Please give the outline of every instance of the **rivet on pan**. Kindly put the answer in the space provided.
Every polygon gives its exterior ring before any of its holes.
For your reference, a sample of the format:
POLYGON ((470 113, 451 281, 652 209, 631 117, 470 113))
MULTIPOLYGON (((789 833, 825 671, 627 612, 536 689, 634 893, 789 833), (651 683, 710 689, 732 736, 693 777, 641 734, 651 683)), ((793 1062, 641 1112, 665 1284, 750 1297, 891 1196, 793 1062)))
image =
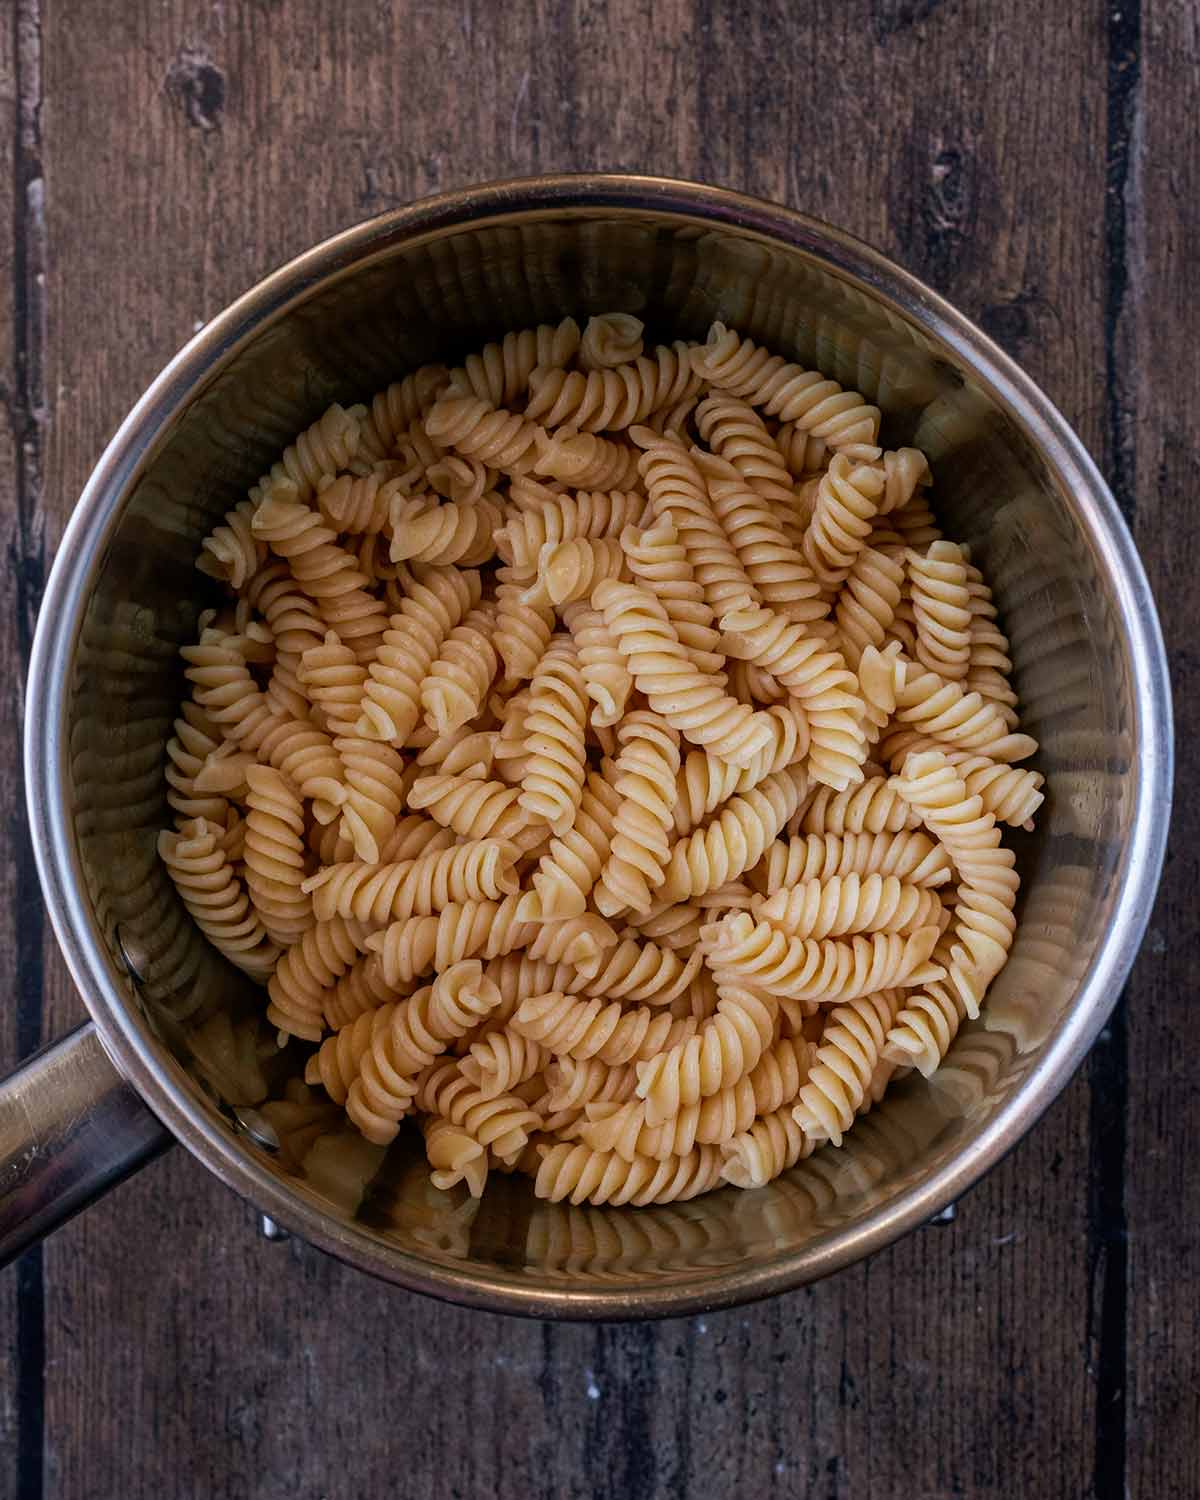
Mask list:
POLYGON ((133 959, 125 942, 122 930, 119 924, 114 927, 114 944, 130 978, 137 985, 145 984, 145 978, 138 965, 133 959))
POLYGON ((283 1242, 290 1238, 289 1232, 266 1214, 260 1214, 258 1221, 259 1234, 270 1242, 283 1242))
POLYGON ((926 1227, 938 1227, 953 1223, 956 1219, 957 1207, 955 1202, 952 1202, 926 1222, 926 1227))
POLYGON ((248 1106, 234 1108, 233 1114, 236 1127, 261 1149, 273 1154, 280 1150, 280 1142, 272 1125, 256 1110, 248 1106))

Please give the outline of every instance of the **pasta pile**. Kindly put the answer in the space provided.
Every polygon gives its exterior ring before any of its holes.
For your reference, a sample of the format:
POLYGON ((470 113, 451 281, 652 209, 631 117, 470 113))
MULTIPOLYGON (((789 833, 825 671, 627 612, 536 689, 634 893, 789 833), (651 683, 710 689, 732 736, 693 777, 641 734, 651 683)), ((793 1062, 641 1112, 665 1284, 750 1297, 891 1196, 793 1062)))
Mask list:
POLYGON ((929 505, 930 471, 920 451, 878 446, 879 411, 863 398, 715 323, 705 342, 645 348, 640 320, 615 313, 509 334, 455 368, 423 367, 357 408, 330 407, 205 539, 197 566, 228 591, 183 655, 191 688, 168 746, 166 776, 174 822, 158 846, 183 902, 211 943, 266 990, 266 1015, 281 1037, 312 1048, 305 1070, 370 1143, 389 1144, 407 1117, 420 1126, 434 1184, 481 1193, 490 1171, 527 1173, 544 1199, 639 1205, 687 1198, 724 1184, 759 1187, 826 1142, 835 1146, 900 1073, 935 1071, 965 1016, 975 1016, 1012 943, 1017 876, 1003 825, 1032 826, 1043 777, 1020 766, 1037 744, 1019 731, 1007 647, 987 585, 966 548, 942 536, 929 505))

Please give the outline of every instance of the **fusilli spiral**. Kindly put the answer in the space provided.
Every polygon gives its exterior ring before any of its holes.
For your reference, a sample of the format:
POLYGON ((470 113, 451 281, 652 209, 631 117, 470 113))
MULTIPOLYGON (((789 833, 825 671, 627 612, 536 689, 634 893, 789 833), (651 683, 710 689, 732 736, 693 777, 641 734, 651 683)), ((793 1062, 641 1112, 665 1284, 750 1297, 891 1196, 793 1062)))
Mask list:
POLYGON ((1036 748, 1036 741, 1027 735, 1009 732, 1008 726, 995 704, 987 702, 976 692, 965 692, 955 683, 946 681, 937 674, 909 665, 906 679, 897 699, 897 720, 917 726, 923 733, 949 747, 974 750, 996 761, 1010 763, 1029 757, 1036 748))
POLYGON ((479 606, 451 631, 442 645, 439 656, 432 662, 420 689, 420 700, 427 726, 438 736, 448 734, 477 716, 497 671, 498 659, 491 637, 496 623, 496 612, 491 606, 479 606))
POLYGON ((313 921, 312 902, 304 887, 305 852, 303 807, 298 791, 273 767, 253 764, 246 771, 248 790, 244 856, 246 885, 251 901, 272 941, 284 949, 299 940, 313 921))
POLYGON ((943 846, 919 831, 908 830, 896 833, 812 833, 773 843, 749 878, 768 897, 804 882, 829 880, 855 874, 865 877, 875 872, 885 878, 894 877, 920 887, 938 887, 951 879, 950 859, 943 846))
POLYGON ((253 501, 245 500, 227 512, 223 524, 219 525, 204 539, 196 567, 209 576, 226 581, 234 590, 241 590, 252 576, 261 568, 266 556, 267 546, 254 535, 252 521, 257 507, 253 501))
POLYGON ((584 734, 587 722, 587 705, 578 658, 573 643, 564 637, 549 647, 535 671, 525 731, 529 759, 522 777, 518 804, 531 820, 543 820, 559 837, 570 828, 581 799, 586 769, 584 734))
POLYGON ((480 600, 480 575, 451 568, 425 568, 414 579, 410 591, 384 633, 375 659, 371 661, 356 732, 362 737, 387 741, 400 747, 408 740, 420 716, 420 686, 451 631, 480 600))
POLYGON ((254 979, 264 981, 279 958, 280 950, 271 942, 258 915, 237 878, 222 844, 222 831, 199 819, 185 824, 179 832, 164 831, 158 836, 158 852, 187 910, 207 939, 226 957, 254 979))
MULTIPOLYGON (((783 527, 769 505, 732 464, 707 454, 696 460, 706 482, 713 511, 725 531, 751 584, 764 603, 791 621, 809 622, 826 617, 830 605, 808 562, 790 542, 783 527)), ((715 609, 735 596, 731 586, 725 599, 708 596, 715 609)))
POLYGON ((580 348, 581 340, 578 325, 572 317, 566 317, 557 325, 542 324, 535 328, 507 333, 501 342, 486 345, 479 353, 468 356, 463 365, 450 372, 449 381, 456 390, 469 393, 494 407, 508 406, 523 393, 534 368, 564 366, 580 348))
POLYGON ((465 1129, 485 1146, 503 1155, 519 1152, 525 1145, 531 1132, 541 1126, 540 1116, 523 1104, 517 1096, 502 1094, 486 1098, 463 1074, 458 1062, 445 1062, 433 1066, 422 1075, 417 1096, 417 1106, 465 1129))
POLYGON ((581 369, 588 371, 609 368, 634 360, 643 352, 643 323, 632 314, 615 312, 592 316, 588 319, 578 348, 578 363, 581 369))
POLYGON ((800 1039, 785 1038, 763 1054, 755 1068, 736 1083, 694 1103, 658 1126, 646 1125, 646 1101, 635 1098, 623 1103, 594 1102, 586 1106, 589 1123, 580 1131, 583 1141, 596 1150, 614 1150, 627 1161, 639 1154, 661 1159, 669 1155, 685 1155, 697 1144, 721 1144, 750 1129, 755 1119, 793 1101, 809 1071, 812 1044, 800 1039))
POLYGON ((684 901, 727 884, 755 866, 809 791, 807 774, 801 767, 790 767, 766 777, 759 785, 731 798, 711 824, 678 841, 672 846, 661 891, 662 900, 684 901))
POLYGON ((588 898, 608 857, 621 794, 604 775, 588 771, 573 825, 562 835, 553 840, 530 879, 531 888, 523 898, 519 912, 523 920, 540 922, 559 921, 580 915, 585 911, 588 898))
POLYGON ((781 997, 830 1003, 853 999, 882 989, 911 986, 942 977, 942 969, 926 965, 940 934, 936 925, 918 929, 906 936, 878 932, 866 937, 818 940, 789 938, 765 921, 757 921, 746 912, 734 912, 702 933, 714 968, 781 997))
POLYGON ((439 974, 433 985, 377 1013, 368 1049, 362 1056, 356 1076, 347 1089, 347 1113, 367 1139, 385 1145, 396 1135, 399 1119, 408 1111, 418 1086, 417 1077, 456 1038, 484 1019, 500 1000, 500 990, 485 977, 478 960, 453 964, 439 974))
POLYGON ((724 614, 720 624, 728 652, 765 668, 798 699, 804 709, 810 734, 809 766, 814 778, 840 790, 862 779, 862 764, 865 758, 865 736, 860 724, 862 705, 855 676, 847 670, 839 651, 778 614, 744 604, 724 614))
POLYGON ((724 664, 720 635, 713 625, 714 617, 673 525, 668 520, 642 532, 630 526, 621 533, 621 544, 634 579, 658 600, 697 670, 718 673, 724 664))
POLYGON ((504 664, 507 682, 516 682, 531 678, 551 639, 554 625, 554 611, 549 605, 527 604, 524 599, 524 590, 520 585, 502 580, 496 589, 497 615, 494 636, 495 646, 504 664))
POLYGON ((501 901, 472 901, 447 905, 438 915, 402 919, 366 940, 369 950, 382 956, 384 982, 391 986, 405 983, 431 968, 440 971, 468 957, 494 958, 531 943, 539 930, 536 924, 518 921, 516 912, 520 897, 508 896, 501 901))
POLYGON ((362 422, 360 446, 377 459, 388 458, 395 450, 397 438, 414 422, 423 418, 448 382, 449 373, 443 365, 424 365, 401 380, 394 382, 374 397, 362 422))
POLYGON ((366 589, 367 577, 357 568, 354 556, 337 542, 337 533, 325 524, 319 512, 303 502, 296 486, 285 479, 274 484, 254 514, 252 526, 255 537, 268 543, 272 551, 287 561, 295 580, 313 600, 323 620, 352 648, 360 661, 370 661, 378 647, 387 623, 386 606, 366 589))
POLYGON ((627 1008, 619 1002, 552 992, 523 1000, 510 1025, 515 1032, 538 1043, 557 1056, 569 1056, 581 1061, 595 1056, 609 1066, 644 1060, 672 1044, 672 1040, 695 1030, 691 1020, 676 1021, 667 1010, 638 1006, 627 1008))
POLYGON ((769 741, 773 732, 765 716, 728 697, 714 679, 696 669, 658 600, 638 586, 607 582, 598 587, 594 599, 631 670, 638 689, 645 694, 651 708, 695 744, 712 747, 712 754, 744 767, 769 741))
POLYGON ((336 918, 329 922, 315 921, 281 957, 268 983, 268 1018, 279 1030, 315 1040, 320 1038, 322 1015, 329 991, 359 956, 362 933, 356 924, 336 918))
POLYGON ((917 629, 916 652, 922 666, 948 680, 961 680, 967 676, 970 658, 972 616, 962 552, 953 542, 936 541, 923 553, 908 551, 906 559, 917 629))
POLYGON ((760 597, 735 549, 713 509, 701 463, 711 461, 699 448, 688 452, 682 444, 639 426, 630 434, 644 449, 638 464, 658 523, 672 525, 707 604, 717 615, 734 601, 748 598, 757 603, 760 597))
POLYGON ((552 426, 570 426, 589 433, 624 429, 646 421, 651 414, 696 394, 700 379, 691 372, 690 345, 678 340, 671 347, 659 346, 652 358, 642 355, 629 362, 584 373, 556 368, 535 369, 530 375, 530 397, 524 413, 527 418, 552 426))
POLYGON ((952 950, 951 978, 970 1016, 977 1017, 985 990, 1006 960, 1015 927, 1013 910, 1018 883, 1013 852, 1002 847, 994 815, 983 810, 982 798, 970 796, 960 776, 941 752, 931 751, 908 756, 902 775, 892 779, 897 791, 919 812, 927 827, 945 843, 960 875, 953 929, 958 942, 952 950))
POLYGON ((588 539, 619 538, 627 526, 637 523, 647 505, 644 496, 630 492, 578 491, 575 495, 548 495, 533 507, 510 516, 506 525, 497 532, 496 543, 500 557, 513 568, 516 580, 533 578, 542 550, 547 544, 588 539))
POLYGON ((506 1027, 490 1032, 472 1043, 469 1055, 461 1061, 460 1066, 463 1076, 476 1086, 485 1099, 509 1092, 543 1072, 552 1057, 551 1053, 537 1042, 528 1040, 514 1028, 506 1027))
POLYGON ((786 1105, 756 1119, 749 1129, 719 1147, 723 1158, 721 1175, 724 1180, 739 1188, 761 1188, 813 1152, 818 1142, 804 1134, 793 1118, 792 1106, 786 1105))
POLYGON ((485 495, 473 503, 437 502, 428 497, 409 498, 397 494, 392 500, 389 524, 392 534, 389 553, 391 562, 408 561, 433 565, 460 564, 465 567, 478 566, 495 554, 495 535, 502 518, 502 508, 493 497, 485 495))
POLYGON ((857 554, 837 601, 835 614, 843 655, 855 669, 866 646, 884 647, 900 600, 906 572, 899 561, 868 545, 857 554))
POLYGON ((619 542, 613 539, 577 540, 546 544, 539 555, 537 578, 523 596, 526 602, 549 602, 559 609, 575 601, 589 598, 597 584, 605 579, 618 579, 626 576, 625 559, 619 542))
POLYGON ((678 734, 658 715, 645 709, 628 713, 616 733, 622 748, 615 764, 615 787, 619 800, 614 819, 609 855, 592 894, 597 910, 609 917, 627 909, 642 913, 650 908, 655 890, 662 884, 669 853, 668 833, 673 823, 672 810, 676 794, 676 777, 680 763, 678 734))
POLYGON ((348 466, 358 449, 362 434, 361 415, 365 415, 363 409, 347 410, 335 403, 288 447, 270 471, 260 479, 256 488, 264 495, 274 487, 282 484, 294 487, 296 501, 310 501, 319 489, 322 478, 336 475, 348 466))
POLYGON ((518 882, 514 869, 517 849, 496 839, 482 839, 396 863, 375 866, 356 861, 329 865, 303 881, 303 889, 311 894, 317 919, 327 921, 336 916, 380 924, 408 917, 431 915, 450 905, 467 901, 494 900, 516 891, 518 882))
POLYGON ((809 803, 801 821, 802 832, 812 834, 865 834, 895 833, 918 827, 920 820, 899 790, 882 777, 870 777, 857 786, 837 792, 827 787, 819 788, 809 803))
POLYGON ((579 601, 566 606, 562 615, 576 645, 585 691, 592 702, 591 721, 596 728, 606 728, 617 724, 624 713, 633 684, 632 678, 600 612, 587 603, 579 601))
POLYGON ((646 1102, 646 1124, 654 1126, 677 1115, 680 1110, 733 1085, 754 1069, 773 1039, 778 1002, 754 990, 729 983, 723 987, 716 1014, 704 1022, 696 1034, 638 1065, 637 1095, 646 1102))
POLYGON ((711 1189, 719 1181, 721 1158, 717 1147, 698 1147, 684 1156, 672 1156, 660 1161, 638 1156, 632 1163, 624 1161, 616 1152, 598 1153, 581 1144, 573 1145, 568 1142, 550 1147, 541 1160, 534 1186, 535 1196, 554 1202, 643 1205, 687 1200, 711 1189))
POLYGON ((884 496, 884 474, 879 468, 868 464, 855 464, 846 454, 838 453, 820 479, 811 521, 803 539, 803 554, 819 583, 827 587, 838 587, 845 581, 871 533, 874 519, 884 496))
POLYGON ((828 1140, 839 1146, 865 1098, 879 1063, 886 1038, 901 1004, 901 991, 894 990, 865 996, 832 1009, 806 1083, 801 1089, 792 1117, 808 1136, 817 1141, 828 1140))
POLYGON ((938 925, 942 907, 936 892, 873 873, 863 878, 853 874, 803 882, 766 899, 757 909, 757 916, 788 936, 796 938, 822 938, 877 931, 907 933, 924 926, 938 925))
POLYGON ((825 440, 833 449, 876 441, 880 412, 855 392, 845 391, 835 382, 814 371, 806 371, 756 346, 753 342, 716 321, 710 329, 705 347, 692 355, 693 368, 712 385, 741 398, 784 423, 792 423, 805 432, 825 440))

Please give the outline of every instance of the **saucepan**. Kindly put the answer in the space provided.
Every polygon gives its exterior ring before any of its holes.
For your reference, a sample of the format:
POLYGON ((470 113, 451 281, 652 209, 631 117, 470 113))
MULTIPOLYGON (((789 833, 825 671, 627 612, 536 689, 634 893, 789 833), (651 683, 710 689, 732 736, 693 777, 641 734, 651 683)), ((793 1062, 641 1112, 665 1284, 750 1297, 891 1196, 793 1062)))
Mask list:
POLYGON ((11 1256, 176 1139, 272 1223, 398 1286, 493 1310, 557 1317, 656 1316, 727 1305, 794 1287, 845 1266, 942 1213, 1029 1130, 1072 1075, 1116 1003, 1152 906, 1168 826, 1172 755, 1168 677, 1154 606, 1130 536, 1096 467, 1053 404, 984 334, 913 277, 843 232, 779 206, 702 185, 638 176, 596 174, 505 182, 432 198, 346 230, 273 273, 205 327, 153 382, 105 451, 73 513, 45 594, 29 676, 25 748, 31 832, 52 925, 92 1019, 0 1084, 0 1251, 11 1256), (355 402, 421 363, 465 351, 509 329, 611 309, 634 311, 662 336, 701 337, 717 317, 865 394, 882 408, 888 445, 916 444, 931 458, 937 508, 987 569, 1009 634, 1025 726, 1039 738, 1049 797, 1037 832, 1019 845, 1023 890, 1015 948, 980 1020, 964 1026, 935 1077, 908 1076, 836 1151, 820 1151, 769 1186, 656 1209, 587 1209, 537 1203, 523 1178, 499 1179, 478 1202, 430 1190, 419 1147, 368 1148, 296 1089, 304 1049, 276 1047, 258 992, 209 948, 188 919, 155 856, 156 833, 166 822, 163 751, 184 685, 178 653, 210 599, 193 565, 199 540, 291 438, 333 401, 355 402))

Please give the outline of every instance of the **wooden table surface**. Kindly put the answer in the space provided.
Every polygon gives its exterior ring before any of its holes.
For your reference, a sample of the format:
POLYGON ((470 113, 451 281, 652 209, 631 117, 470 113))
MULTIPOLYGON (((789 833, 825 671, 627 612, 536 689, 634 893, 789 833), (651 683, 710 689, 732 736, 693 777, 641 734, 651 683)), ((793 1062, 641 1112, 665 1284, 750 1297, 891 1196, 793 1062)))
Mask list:
MULTIPOLYGON (((1196 254, 1200 176, 1196 124, 1200 14, 1188 0, 823 0, 736 4, 713 0, 344 0, 153 0, 10 0, 0 8, 0 176, 12 193, 0 220, 0 520, 7 571, 2 606, 0 939, 17 975, 0 1027, 0 1063, 10 1064, 83 1014, 45 923, 25 825, 18 751, 22 685, 41 587, 64 520, 104 442, 149 379, 196 327, 267 270, 339 227, 418 195, 492 177, 560 169, 627 168, 698 177, 785 201, 859 233, 949 296, 1018 358, 1073 421, 1111 480, 1164 609, 1184 767, 1194 764, 1200 631, 1196 254)), ((954 1225, 920 1233, 827 1283, 748 1309, 648 1326, 550 1327, 446 1307, 376 1285, 302 1245, 260 1240, 252 1213, 178 1149, 78 1219, 0 1279, 0 1494, 34 1497, 598 1496, 1075 1497, 1200 1496, 1200 1252, 1194 1011, 1200 818, 1185 768, 1164 887, 1130 990, 1089 1060, 1028 1139, 961 1204, 954 1225)))

